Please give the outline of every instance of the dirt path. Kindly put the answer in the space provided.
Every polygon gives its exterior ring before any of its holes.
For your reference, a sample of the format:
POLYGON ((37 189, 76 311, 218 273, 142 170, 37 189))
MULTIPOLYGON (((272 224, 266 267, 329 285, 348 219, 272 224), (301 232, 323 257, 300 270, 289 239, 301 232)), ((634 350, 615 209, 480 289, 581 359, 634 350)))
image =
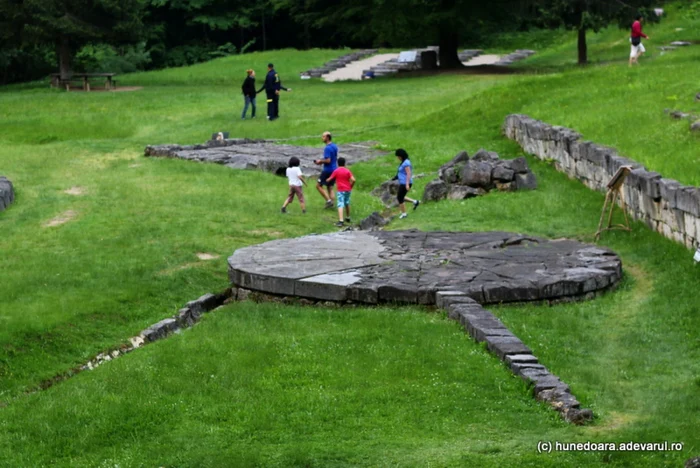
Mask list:
POLYGON ((399 54, 392 53, 388 54, 378 54, 365 59, 352 62, 346 66, 321 76, 324 81, 331 82, 342 80, 360 80, 362 76, 362 71, 391 59, 393 58, 397 58, 399 54))

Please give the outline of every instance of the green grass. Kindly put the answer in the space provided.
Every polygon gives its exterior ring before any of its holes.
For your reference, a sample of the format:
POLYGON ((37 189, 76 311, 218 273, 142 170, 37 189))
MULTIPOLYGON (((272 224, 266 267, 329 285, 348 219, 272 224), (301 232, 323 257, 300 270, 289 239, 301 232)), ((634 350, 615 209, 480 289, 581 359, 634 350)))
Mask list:
MULTIPOLYGON (((209 314, 199 326, 36 394, 24 395, 43 381, 64 372, 172 314, 188 300, 227 287, 226 259, 236 248, 278 238, 332 230, 333 214, 321 209, 321 199, 309 190, 309 213, 277 214, 286 192, 285 181, 272 175, 142 156, 145 144, 200 142, 219 129, 240 137, 299 138, 295 143, 319 145, 321 131, 332 130, 339 143, 373 139, 387 148, 406 147, 421 177, 416 184, 419 193, 440 165, 460 150, 492 149, 509 158, 522 154, 519 148, 499 134, 504 117, 513 111, 574 128, 590 139, 618 147, 622 153, 682 182, 698 184, 696 137, 663 113, 663 107, 694 108, 700 52, 694 48, 643 60, 640 68, 627 69, 625 46, 616 62, 582 69, 560 66, 575 49, 571 40, 523 65, 534 74, 492 77, 457 74, 333 84, 299 80, 297 73, 338 55, 338 51, 282 51, 231 57, 192 67, 124 76, 119 86, 145 86, 138 92, 82 94, 50 91, 41 84, 10 87, 0 91, 0 171, 17 185, 17 202, 0 216, 0 403, 0 466, 677 466, 700 451, 698 400, 700 392, 700 315, 695 286, 700 278, 689 251, 636 224, 632 233, 607 233, 601 242, 621 253, 627 276, 618 290, 592 302, 554 306, 502 306, 493 309, 598 417, 585 429, 566 425, 552 410, 535 402, 523 384, 444 316, 419 308, 326 308, 240 302, 209 314), (275 62, 285 84, 295 90, 282 96, 280 121, 239 121, 241 72, 252 65, 260 74, 268 60, 275 62), (679 441, 685 444, 681 453, 536 453, 538 440, 589 441, 679 441), (76 218, 55 228, 43 224, 70 209, 76 218), (218 254, 215 261, 198 261, 197 252, 218 254), (77 185, 86 192, 78 197, 62 192, 77 185)), ((591 241, 604 198, 530 157, 540 187, 536 191, 426 204, 392 229, 461 230, 500 229, 591 241)), ((390 156, 352 168, 358 180, 352 217, 360 219, 380 207, 368 191, 394 174, 395 160, 390 156)), ((692 24, 678 15, 646 30, 654 38, 692 24)), ((600 37, 600 48, 613 41, 606 31, 600 37)))

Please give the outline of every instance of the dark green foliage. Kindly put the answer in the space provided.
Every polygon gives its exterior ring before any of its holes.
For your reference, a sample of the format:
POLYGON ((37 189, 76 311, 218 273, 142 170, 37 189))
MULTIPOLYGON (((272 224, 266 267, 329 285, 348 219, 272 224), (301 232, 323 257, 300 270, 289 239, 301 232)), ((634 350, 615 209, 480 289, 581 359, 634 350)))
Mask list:
POLYGON ((617 24, 622 28, 629 28, 635 19, 636 15, 641 14, 646 21, 656 22, 658 18, 653 11, 653 7, 658 7, 661 2, 657 0, 628 0, 624 2, 615 0, 535 0, 530 10, 536 14, 536 22, 543 26, 557 28, 562 27, 578 30, 578 64, 584 64, 588 62, 586 38, 586 32, 590 30, 597 32, 607 25, 617 24))

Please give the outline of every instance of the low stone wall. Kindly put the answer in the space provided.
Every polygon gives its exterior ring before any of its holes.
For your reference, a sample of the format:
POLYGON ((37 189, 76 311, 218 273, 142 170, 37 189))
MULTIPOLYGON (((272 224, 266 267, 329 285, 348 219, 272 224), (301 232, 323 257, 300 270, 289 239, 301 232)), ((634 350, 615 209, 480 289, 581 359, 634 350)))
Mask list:
POLYGON ((655 231, 690 248, 696 247, 700 238, 700 188, 683 185, 677 181, 663 177, 658 173, 646 170, 640 163, 620 156, 615 149, 583 140, 580 134, 568 128, 550 125, 523 115, 514 114, 507 117, 504 124, 504 132, 507 137, 518 142, 525 151, 541 159, 553 160, 557 170, 579 180, 594 190, 605 191, 607 182, 621 166, 630 165, 633 169, 624 182, 622 193, 623 208, 635 219, 642 221, 655 231))
POLYGON ((15 197, 14 192, 14 188, 12 182, 5 177, 0 175, 0 211, 2 211, 9 207, 9 205, 13 203, 15 197))

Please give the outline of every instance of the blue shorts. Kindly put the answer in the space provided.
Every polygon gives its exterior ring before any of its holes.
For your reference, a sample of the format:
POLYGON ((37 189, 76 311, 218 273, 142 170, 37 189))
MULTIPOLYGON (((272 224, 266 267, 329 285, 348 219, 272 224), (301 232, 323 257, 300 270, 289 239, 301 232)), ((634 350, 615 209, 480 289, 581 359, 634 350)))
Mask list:
POLYGON ((336 198, 337 202, 337 207, 339 208, 343 208, 350 205, 351 191, 346 191, 344 192, 337 192, 336 198))

